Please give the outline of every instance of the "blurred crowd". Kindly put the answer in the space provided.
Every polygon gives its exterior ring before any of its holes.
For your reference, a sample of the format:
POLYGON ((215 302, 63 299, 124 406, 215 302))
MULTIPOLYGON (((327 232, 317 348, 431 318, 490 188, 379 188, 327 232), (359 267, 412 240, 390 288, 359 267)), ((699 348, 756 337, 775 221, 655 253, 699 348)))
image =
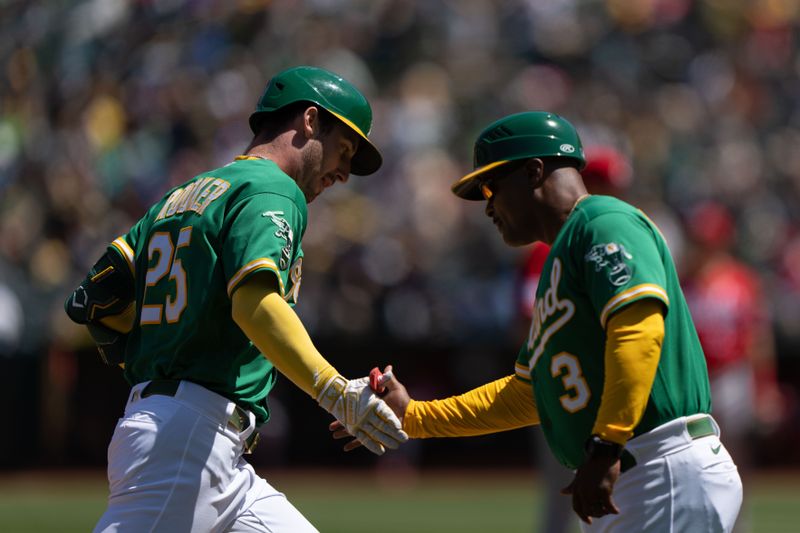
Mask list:
POLYGON ((613 147, 633 169, 625 197, 653 217, 667 237, 678 263, 687 260, 693 209, 711 201, 729 213, 736 235, 730 250, 758 274, 766 300, 764 313, 773 331, 778 379, 788 384, 784 405, 800 382, 800 9, 795 0, 229 0, 108 0, 0 1, 0 355, 48 360, 45 383, 62 380, 70 353, 90 343, 61 312, 62 300, 111 240, 125 231, 163 192, 200 172, 231 162, 251 140, 246 120, 270 75, 288 66, 311 63, 340 73, 369 95, 375 115, 372 139, 383 150, 385 163, 379 174, 334 187, 310 206, 301 297, 297 309, 313 338, 327 347, 367 346, 422 375, 425 361, 413 360, 424 350, 455 384, 483 382, 486 373, 509 373, 519 338, 510 337, 516 317, 514 285, 523 254, 504 245, 478 203, 463 202, 450 193, 449 184, 472 167, 472 142, 482 127, 503 115, 531 108, 558 112, 576 125, 586 145, 613 147))

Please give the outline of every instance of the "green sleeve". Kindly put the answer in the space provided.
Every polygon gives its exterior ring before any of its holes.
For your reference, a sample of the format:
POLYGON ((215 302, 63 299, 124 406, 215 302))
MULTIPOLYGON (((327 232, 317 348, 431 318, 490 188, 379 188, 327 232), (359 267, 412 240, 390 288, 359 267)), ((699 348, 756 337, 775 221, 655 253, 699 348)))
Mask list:
POLYGON ((271 272, 277 277, 282 295, 286 296, 290 288, 297 280, 291 279, 290 273, 295 262, 302 257, 301 240, 305 225, 303 213, 291 199, 282 195, 270 193, 261 193, 246 198, 234 206, 226 215, 226 229, 222 250, 222 267, 224 276, 227 281, 227 292, 230 297, 238 286, 256 272, 265 271, 271 272))
POLYGON ((657 243, 660 238, 656 229, 643 218, 626 213, 612 212, 595 217, 586 224, 578 246, 574 249, 579 256, 574 258, 579 267, 589 298, 604 329, 609 317, 617 310, 635 301, 645 298, 655 298, 661 300, 668 308, 669 302, 666 290, 666 275, 662 258, 657 243))

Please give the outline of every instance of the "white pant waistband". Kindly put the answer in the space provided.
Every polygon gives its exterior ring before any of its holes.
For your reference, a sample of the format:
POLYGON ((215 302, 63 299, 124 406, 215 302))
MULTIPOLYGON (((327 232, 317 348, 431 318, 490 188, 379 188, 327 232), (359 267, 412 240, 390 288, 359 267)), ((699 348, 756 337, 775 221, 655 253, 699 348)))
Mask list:
POLYGON ((636 464, 643 464, 651 459, 679 451, 691 445, 692 441, 696 439, 714 435, 718 437, 720 433, 719 426, 710 414, 697 414, 686 417, 680 417, 655 428, 628 441, 625 448, 636 460, 636 464), (692 435, 687 424, 695 424, 699 421, 705 422, 707 418, 713 433, 697 435, 692 435))
MULTIPOLYGON (((172 398, 177 401, 201 413, 224 426, 228 423, 237 406, 234 402, 206 388, 189 381, 182 380, 172 398)), ((151 382, 147 381, 135 385, 130 392, 127 405, 131 405, 142 400, 142 391, 151 382)), ((245 432, 249 434, 255 427, 255 415, 248 410, 239 409, 248 416, 250 422, 245 432)))

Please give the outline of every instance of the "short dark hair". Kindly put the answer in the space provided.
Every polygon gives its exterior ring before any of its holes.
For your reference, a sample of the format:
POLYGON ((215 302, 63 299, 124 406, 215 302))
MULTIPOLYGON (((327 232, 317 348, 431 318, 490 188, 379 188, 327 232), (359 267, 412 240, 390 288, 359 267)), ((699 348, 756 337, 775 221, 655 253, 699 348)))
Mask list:
POLYGON ((299 101, 287 105, 274 111, 260 113, 255 116, 253 128, 257 136, 262 134, 272 138, 285 129, 289 123, 302 113, 309 107, 316 107, 319 111, 318 115, 320 126, 320 135, 323 136, 331 132, 339 121, 334 115, 319 105, 312 102, 304 101, 299 101))

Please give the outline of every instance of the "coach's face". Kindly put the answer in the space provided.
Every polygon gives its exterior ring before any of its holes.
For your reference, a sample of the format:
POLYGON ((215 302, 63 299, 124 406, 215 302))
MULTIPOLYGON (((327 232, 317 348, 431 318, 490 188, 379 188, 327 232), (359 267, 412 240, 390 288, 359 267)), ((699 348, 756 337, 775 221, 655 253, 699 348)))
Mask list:
POLYGON ((536 200, 534 196, 535 187, 529 175, 531 169, 530 161, 523 164, 509 163, 511 170, 505 173, 497 174, 492 178, 481 183, 483 195, 486 200, 485 214, 491 218, 506 243, 512 246, 522 246, 541 239, 540 223, 536 215, 536 200))
POLYGON ((297 181, 308 203, 312 202, 322 191, 340 181, 345 183, 349 177, 352 158, 356 152, 359 140, 357 134, 338 121, 327 131, 322 131, 319 124, 319 117, 315 116, 311 122, 310 137, 303 153, 303 171, 297 181))

